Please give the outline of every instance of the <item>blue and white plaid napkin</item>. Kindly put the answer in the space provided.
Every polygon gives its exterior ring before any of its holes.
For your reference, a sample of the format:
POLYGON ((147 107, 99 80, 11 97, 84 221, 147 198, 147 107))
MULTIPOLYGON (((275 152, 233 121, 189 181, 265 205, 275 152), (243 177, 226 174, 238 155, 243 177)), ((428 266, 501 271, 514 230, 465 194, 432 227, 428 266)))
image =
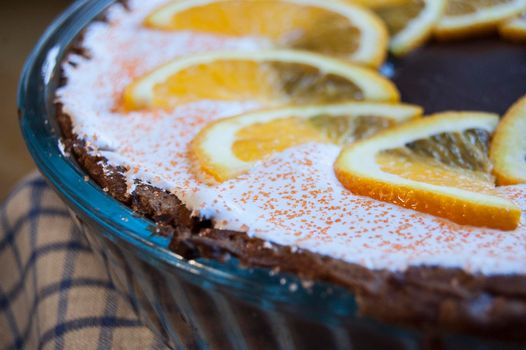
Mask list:
POLYGON ((116 291, 108 277, 104 267, 95 257, 82 236, 73 223, 65 206, 39 174, 33 174, 21 182, 0 208, 0 349, 163 349, 167 347, 139 321, 128 301, 129 297, 116 291))

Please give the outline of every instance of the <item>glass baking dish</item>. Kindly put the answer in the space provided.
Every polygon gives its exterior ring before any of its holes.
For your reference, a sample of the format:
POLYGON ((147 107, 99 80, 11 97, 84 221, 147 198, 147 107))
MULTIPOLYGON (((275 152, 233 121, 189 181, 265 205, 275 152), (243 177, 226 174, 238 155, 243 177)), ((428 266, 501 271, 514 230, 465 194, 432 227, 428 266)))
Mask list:
POLYGON ((106 0, 83 1, 77 1, 48 28, 27 60, 20 82, 18 100, 19 115, 22 132, 31 155, 43 175, 68 206, 74 219, 98 256, 104 263, 117 289, 129 297, 130 302, 145 323, 173 348, 223 349, 407 349, 433 348, 454 349, 513 349, 522 347, 517 344, 505 344, 461 335, 441 334, 383 324, 359 315, 354 296, 346 289, 325 283, 317 283, 307 286, 297 277, 289 274, 277 274, 265 269, 251 269, 240 267, 236 259, 220 262, 204 259, 188 261, 168 250, 169 239, 155 234, 156 228, 153 222, 137 216, 133 211, 108 195, 92 181, 85 181, 85 174, 75 161, 64 154, 59 146, 60 132, 55 117, 54 92, 59 82, 61 60, 83 28, 98 17, 114 1, 106 0))

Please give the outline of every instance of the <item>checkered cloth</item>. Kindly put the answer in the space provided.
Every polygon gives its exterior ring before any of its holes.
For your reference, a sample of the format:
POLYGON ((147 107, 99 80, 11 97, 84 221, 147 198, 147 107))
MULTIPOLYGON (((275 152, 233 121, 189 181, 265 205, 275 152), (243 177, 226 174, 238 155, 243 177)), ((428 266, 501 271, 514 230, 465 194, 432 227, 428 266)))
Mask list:
POLYGON ((162 349, 166 348, 159 339, 139 321, 129 302, 129 297, 116 291, 103 267, 95 257, 72 221, 66 207, 38 174, 34 174, 22 181, 0 208, 0 349, 162 349))

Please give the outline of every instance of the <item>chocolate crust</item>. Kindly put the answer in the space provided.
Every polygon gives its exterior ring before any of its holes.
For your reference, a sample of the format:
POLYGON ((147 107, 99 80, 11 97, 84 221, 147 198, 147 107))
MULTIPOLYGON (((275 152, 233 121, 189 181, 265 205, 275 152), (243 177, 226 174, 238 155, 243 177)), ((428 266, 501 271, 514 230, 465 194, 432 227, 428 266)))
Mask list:
POLYGON ((392 272, 384 270, 371 270, 361 266, 302 250, 293 251, 290 247, 271 244, 260 239, 250 237, 242 232, 215 229, 210 221, 196 218, 176 196, 146 183, 137 183, 134 191, 129 195, 123 173, 126 168, 109 166, 103 157, 94 154, 94 150, 72 132, 71 118, 58 106, 57 119, 63 132, 63 140, 65 147, 92 179, 114 198, 131 207, 135 212, 154 221, 159 227, 159 232, 173 236, 169 249, 188 259, 202 257, 223 260, 231 256, 237 257, 244 266, 265 268, 294 273, 306 281, 325 281, 345 287, 355 294, 360 314, 384 321, 429 330, 450 330, 508 340, 526 341, 526 334, 522 331, 526 320, 526 276, 486 276, 469 274, 459 269, 450 269, 435 267, 412 267, 403 272, 392 272))
MULTIPOLYGON (((432 332, 451 331, 510 341, 526 342, 526 334, 523 330, 526 319, 526 275, 501 275, 487 276, 471 274, 459 269, 432 267, 411 267, 403 272, 393 272, 385 270, 373 270, 354 264, 302 250, 293 250, 289 247, 269 243, 241 232, 215 229, 210 221, 195 217, 175 195, 144 182, 137 182, 132 193, 128 193, 124 166, 110 166, 104 157, 97 155, 97 150, 73 133, 72 121, 58 102, 56 119, 62 131, 62 140, 66 150, 98 185, 113 198, 127 205, 137 213, 154 221, 159 228, 159 232, 173 237, 169 249, 187 259, 202 257, 223 260, 231 256, 238 258, 243 266, 267 268, 296 274, 305 281, 324 281, 345 287, 355 294, 359 311, 362 315, 383 321, 417 328, 432 332)), ((85 55, 79 40, 71 47, 70 52, 85 55)), ((66 79, 62 76, 60 84, 66 84, 66 79)))

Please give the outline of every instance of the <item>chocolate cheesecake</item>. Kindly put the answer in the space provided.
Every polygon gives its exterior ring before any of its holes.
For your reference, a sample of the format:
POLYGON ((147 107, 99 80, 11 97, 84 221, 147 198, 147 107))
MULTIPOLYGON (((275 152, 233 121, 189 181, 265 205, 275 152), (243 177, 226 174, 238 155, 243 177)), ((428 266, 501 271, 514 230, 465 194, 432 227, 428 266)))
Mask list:
MULTIPOLYGON (((454 224, 448 220, 351 194, 335 179, 331 165, 338 154, 338 146, 312 143, 291 148, 262 161, 241 178, 218 184, 203 183, 194 176, 186 148, 199 130, 211 121, 257 108, 253 103, 203 101, 167 110, 123 111, 119 106, 122 92, 133 79, 177 56, 218 49, 251 50, 253 43, 246 39, 230 40, 192 33, 157 32, 141 26, 143 18, 163 1, 146 2, 134 1, 109 7, 105 21, 90 24, 63 63, 63 85, 57 92, 57 118, 63 132, 63 143, 91 178, 112 197, 130 206, 134 211, 156 222, 161 233, 172 238, 170 249, 188 259, 204 257, 222 260, 234 256, 245 265, 295 273, 307 281, 325 281, 346 287, 355 294, 361 314, 384 321, 427 329, 457 331, 510 340, 526 341, 521 328, 526 321, 526 185, 506 186, 499 190, 523 209, 521 225, 512 232, 454 224)), ((422 105, 427 112, 450 110, 480 110, 502 113, 519 97, 526 93, 526 47, 490 37, 452 43, 433 42, 403 58, 390 58, 381 70, 400 88, 403 101, 422 105)))

